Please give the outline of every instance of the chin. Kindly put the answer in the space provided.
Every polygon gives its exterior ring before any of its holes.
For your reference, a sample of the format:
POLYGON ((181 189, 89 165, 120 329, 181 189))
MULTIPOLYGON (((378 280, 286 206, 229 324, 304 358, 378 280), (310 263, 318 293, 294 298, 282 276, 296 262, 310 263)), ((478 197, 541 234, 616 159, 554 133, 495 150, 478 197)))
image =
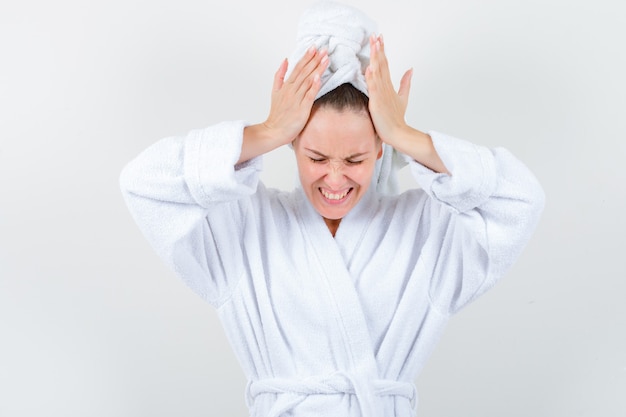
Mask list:
POLYGON ((317 206, 316 210, 320 215, 326 219, 331 220, 339 220, 346 216, 350 211, 350 209, 342 210, 341 211, 335 210, 326 210, 322 208, 318 207, 317 206))
POLYGON ((346 216, 353 208, 358 200, 356 202, 352 202, 344 206, 338 207, 334 207, 330 206, 324 202, 319 202, 319 200, 315 206, 317 212, 325 218, 331 220, 339 220, 346 216))

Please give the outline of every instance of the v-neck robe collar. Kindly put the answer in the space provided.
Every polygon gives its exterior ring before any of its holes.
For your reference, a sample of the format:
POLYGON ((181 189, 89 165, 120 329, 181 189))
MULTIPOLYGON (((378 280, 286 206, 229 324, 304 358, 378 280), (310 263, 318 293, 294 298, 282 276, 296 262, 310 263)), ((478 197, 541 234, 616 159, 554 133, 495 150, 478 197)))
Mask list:
MULTIPOLYGON (((350 259, 360 243, 374 214, 376 206, 376 197, 373 192, 366 193, 356 206, 342 220, 334 238, 320 215, 309 202, 303 191, 299 190, 297 208, 311 249, 310 256, 314 256, 322 272, 320 278, 333 306, 339 329, 350 363, 345 364, 346 370, 337 370, 354 375, 355 384, 362 386, 354 388, 362 393, 358 401, 366 401, 363 405, 371 410, 376 410, 371 381, 379 378, 379 372, 375 358, 372 338, 369 332, 363 307, 349 270, 350 259)), ((362 410, 365 415, 369 414, 366 410, 362 410)))

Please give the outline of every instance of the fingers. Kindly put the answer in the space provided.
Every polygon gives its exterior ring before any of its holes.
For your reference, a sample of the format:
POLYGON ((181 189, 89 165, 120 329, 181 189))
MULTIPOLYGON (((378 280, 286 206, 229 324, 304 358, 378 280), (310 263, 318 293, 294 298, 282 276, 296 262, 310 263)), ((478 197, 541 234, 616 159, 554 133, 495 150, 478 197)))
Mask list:
POLYGON ((285 81, 281 66, 276 75, 274 84, 275 88, 281 89, 285 87, 284 94, 291 96, 299 104, 304 100, 312 102, 317 94, 321 85, 321 77, 329 63, 328 53, 325 49, 317 50, 315 46, 311 46, 295 66, 289 78, 285 81), (283 77, 283 81, 278 80, 280 73, 283 77))
POLYGON ((370 95, 375 95, 384 91, 389 90, 389 85, 393 91, 393 86, 389 74, 387 62, 384 58, 384 47, 381 36, 372 35, 369 40, 370 46, 370 62, 367 69, 366 68, 365 77, 370 95))
POLYGON ((385 78, 389 75, 388 64, 385 52, 383 36, 381 35, 375 36, 377 35, 372 34, 369 39, 370 47, 370 63, 368 67, 368 71, 372 73, 376 73, 380 72, 385 78))
POLYGON ((300 74, 307 65, 315 58, 317 50, 316 50, 315 46, 310 46, 307 50, 303 56, 296 64, 288 81, 290 82, 294 82, 296 77, 300 74))
MULTIPOLYGON (((393 86, 388 63, 385 52, 385 47, 382 34, 377 36, 373 34, 370 38, 370 63, 365 73, 368 88, 372 88, 375 90, 379 88, 385 88, 393 90, 393 86)), ((402 97, 407 97, 409 92, 413 70, 409 69, 403 76, 401 80, 399 89, 397 94, 402 97)))
POLYGON ((327 66, 329 61, 326 50, 321 50, 319 51, 315 50, 314 57, 306 63, 299 73, 294 73, 295 77, 294 84, 298 95, 302 96, 306 96, 309 91, 314 90, 313 95, 317 94, 319 87, 315 90, 315 85, 319 84, 321 77, 327 66))
POLYGON ((274 79, 273 87, 273 91, 277 91, 281 89, 284 83, 284 79, 288 66, 288 60, 285 58, 282 62, 279 68, 275 74, 274 79))
POLYGON ((371 35, 370 40, 370 62, 365 74, 369 95, 369 110, 377 133, 384 142, 394 146, 393 140, 406 124, 404 117, 408 101, 412 74, 412 70, 407 71, 401 79, 399 88, 397 92, 392 82, 385 51, 384 41, 381 35, 371 35))
POLYGON ((287 60, 283 61, 275 74, 269 115, 264 124, 272 130, 277 138, 283 138, 285 143, 294 139, 302 129, 308 120, 314 100, 321 87, 321 77, 329 62, 326 50, 318 50, 312 46, 297 63, 289 77, 285 80, 288 64, 287 60))
POLYGON ((410 70, 406 71, 402 78, 400 82, 400 86, 398 91, 398 95, 404 100, 408 99, 409 94, 410 90, 411 82, 413 71, 413 69, 408 69, 410 70))
POLYGON ((287 82, 300 86, 303 82, 316 73, 318 73, 320 76, 328 62, 328 57, 326 49, 318 50, 313 46, 311 46, 295 67, 287 82))
POLYGON ((307 90, 305 90, 303 100, 307 102, 311 105, 314 101, 317 94, 321 87, 321 77, 319 74, 315 73, 307 90))

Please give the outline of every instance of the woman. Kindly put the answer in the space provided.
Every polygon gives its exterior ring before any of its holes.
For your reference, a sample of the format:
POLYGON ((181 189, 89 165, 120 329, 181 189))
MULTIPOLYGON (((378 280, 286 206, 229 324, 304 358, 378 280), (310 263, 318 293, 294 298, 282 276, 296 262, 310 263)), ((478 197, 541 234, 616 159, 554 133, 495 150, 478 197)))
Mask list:
POLYGON ((195 292, 216 307, 231 343, 249 379, 247 395, 251 416, 414 416, 417 396, 413 382, 451 315, 489 289, 514 261, 536 227, 543 204, 543 192, 531 173, 506 150, 485 148, 435 132, 423 133, 407 125, 404 118, 412 72, 404 74, 397 94, 392 87, 382 36, 374 36, 371 21, 357 10, 334 3, 321 3, 309 9, 301 20, 297 64, 289 73, 286 60, 275 75, 270 114, 264 123, 249 126, 241 122, 226 122, 179 137, 166 138, 144 151, 122 172, 121 183, 130 210, 155 250, 195 292), (268 189, 258 182, 261 155, 285 144, 292 144, 297 162, 301 186, 291 193, 268 189), (393 168, 402 157, 408 162, 421 188, 397 195, 393 189, 393 168))

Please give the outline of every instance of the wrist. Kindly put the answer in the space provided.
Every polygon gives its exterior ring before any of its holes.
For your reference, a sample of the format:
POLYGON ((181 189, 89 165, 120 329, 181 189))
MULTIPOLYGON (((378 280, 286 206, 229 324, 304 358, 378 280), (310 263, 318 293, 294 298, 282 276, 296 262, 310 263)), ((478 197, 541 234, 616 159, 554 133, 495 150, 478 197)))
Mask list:
POLYGON ((244 127, 243 133, 242 150, 238 163, 240 163, 269 152, 283 144, 277 141, 274 131, 264 123, 259 123, 244 127))
POLYGON ((290 132, 286 132, 286 130, 277 127, 272 123, 267 120, 259 124, 258 129, 259 133, 267 142, 272 143, 272 146, 277 147, 287 144, 293 141, 295 138, 290 132))
POLYGON ((407 153, 414 148, 415 144, 423 139, 422 132, 416 130, 405 123, 401 124, 398 124, 391 132, 388 138, 382 138, 384 142, 390 145, 394 148, 403 153, 407 153))
POLYGON ((399 135, 398 147, 393 147, 400 152, 409 156, 419 163, 436 172, 450 174, 437 152, 430 135, 408 126, 399 135))

